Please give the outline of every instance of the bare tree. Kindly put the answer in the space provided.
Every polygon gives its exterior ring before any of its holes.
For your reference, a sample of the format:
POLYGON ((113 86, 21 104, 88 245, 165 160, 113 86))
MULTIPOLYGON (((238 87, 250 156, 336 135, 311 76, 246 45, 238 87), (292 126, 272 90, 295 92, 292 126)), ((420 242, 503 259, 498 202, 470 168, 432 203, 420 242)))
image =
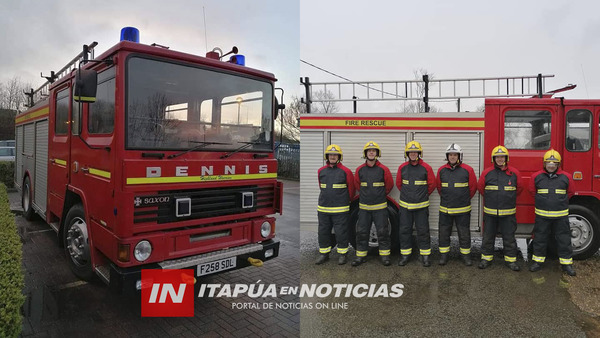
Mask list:
POLYGON ((279 127, 276 131, 276 135, 280 135, 283 130, 283 137, 288 140, 295 143, 300 141, 300 134, 298 122, 300 115, 306 113, 306 105, 300 101, 298 97, 292 95, 292 99, 291 103, 287 104, 285 109, 280 113, 277 120, 279 127))
POLYGON ((31 85, 24 84, 18 76, 14 76, 5 83, 0 85, 0 108, 2 108, 17 111, 21 111, 24 107, 25 102, 26 104, 26 98, 23 92, 31 85))
MULTIPOLYGON (((434 74, 429 72, 425 69, 419 69, 414 71, 413 69, 414 79, 422 82, 416 82, 416 88, 413 89, 413 95, 417 98, 422 98, 419 100, 407 101, 403 101, 398 109, 398 112, 405 113, 420 113, 425 112, 425 104, 423 98, 425 95, 425 84, 422 80, 424 75, 428 75, 430 81, 434 79, 434 74)), ((439 108, 429 105, 429 112, 439 112, 439 108)), ((429 87, 429 91, 432 91, 432 85, 430 82, 429 87)))
POLYGON ((313 93, 312 96, 313 101, 324 100, 320 102, 315 102, 312 108, 314 113, 330 114, 339 112, 339 107, 336 102, 330 101, 326 101, 336 99, 336 97, 331 91, 327 90, 320 90, 313 93))

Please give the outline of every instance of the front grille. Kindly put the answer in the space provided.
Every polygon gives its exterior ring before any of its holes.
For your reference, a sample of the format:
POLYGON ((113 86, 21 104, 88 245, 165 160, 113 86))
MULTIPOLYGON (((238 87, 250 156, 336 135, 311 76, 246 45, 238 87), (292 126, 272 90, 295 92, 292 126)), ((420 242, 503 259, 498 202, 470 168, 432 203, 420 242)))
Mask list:
POLYGON ((157 205, 146 206, 142 205, 134 208, 134 223, 143 223, 154 222, 159 224, 171 222, 176 222, 194 219, 199 219, 237 214, 243 214, 256 211, 262 208, 272 208, 274 205, 275 185, 249 185, 245 186, 212 188, 206 189, 162 191, 152 197, 169 197, 169 201, 165 203, 161 203, 157 205), (191 198, 191 215, 183 217, 177 217, 175 210, 175 201, 179 198, 191 198), (253 196, 254 204, 252 208, 242 208, 242 193, 252 192, 253 196))

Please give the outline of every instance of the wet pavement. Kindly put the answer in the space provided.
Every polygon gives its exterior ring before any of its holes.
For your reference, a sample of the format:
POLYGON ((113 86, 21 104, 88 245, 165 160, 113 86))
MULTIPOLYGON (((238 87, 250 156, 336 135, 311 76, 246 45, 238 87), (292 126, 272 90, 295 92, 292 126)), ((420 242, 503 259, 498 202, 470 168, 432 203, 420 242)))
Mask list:
MULTIPOLYGON (((337 265, 337 254, 333 254, 329 263, 318 266, 313 263, 318 257, 316 227, 301 227, 301 284, 335 283, 352 284, 403 284, 403 294, 397 298, 343 298, 302 298, 303 303, 313 303, 313 309, 301 309, 301 337, 342 336, 414 337, 423 336, 542 336, 583 337, 598 330, 598 320, 581 311, 570 299, 568 289, 571 285, 572 278, 562 274, 558 262, 549 260, 540 272, 530 273, 521 256, 517 259, 522 271, 514 273, 504 265, 501 252, 497 251, 492 266, 484 270, 478 269, 480 242, 474 241, 472 254, 474 265, 468 268, 458 258, 457 238, 453 238, 451 261, 445 266, 438 266, 439 255, 434 245, 432 252, 432 267, 424 268, 414 255, 408 265, 403 267, 397 266, 399 253, 392 254, 392 266, 384 267, 376 256, 369 256, 369 261, 358 267, 337 265), (333 310, 315 309, 314 304, 321 302, 348 308, 333 310)), ((354 258, 354 253, 351 248, 349 257, 354 258)), ((437 243, 437 238, 432 238, 432 243, 437 243)))
MULTIPOLYGON (((141 318, 141 301, 139 296, 124 297, 110 292, 107 286, 98 281, 89 283, 78 280, 70 271, 62 250, 58 245, 56 234, 41 220, 28 222, 21 216, 16 216, 16 223, 23 242, 23 264, 25 271, 25 288, 24 293, 27 297, 24 307, 23 337, 100 336, 122 337, 133 336, 153 337, 174 336, 193 337, 197 336, 218 337, 274 336, 295 337, 299 335, 300 315, 298 309, 235 309, 234 303, 257 303, 267 302, 245 296, 234 298, 195 298, 195 316, 188 318, 141 318)), ((281 241, 279 257, 266 262, 263 267, 250 267, 213 276, 203 277, 200 282, 217 284, 256 283, 259 279, 263 283, 290 286, 297 286, 299 282, 299 216, 297 206, 299 202, 299 191, 298 182, 285 181, 284 186, 284 214, 277 216, 277 236, 281 241)), ((18 209, 20 205, 20 194, 10 191, 11 209, 18 209)), ((296 303, 300 300, 295 294, 278 298, 272 302, 296 303)), ((199 282, 194 293, 198 294, 199 282)))

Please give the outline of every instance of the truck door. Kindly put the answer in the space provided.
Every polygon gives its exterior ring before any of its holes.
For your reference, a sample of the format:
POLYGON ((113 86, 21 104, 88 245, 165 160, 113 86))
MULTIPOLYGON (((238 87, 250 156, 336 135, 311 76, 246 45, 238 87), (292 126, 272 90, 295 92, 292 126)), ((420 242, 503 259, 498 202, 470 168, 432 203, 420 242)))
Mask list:
POLYGON ((69 156, 70 136, 70 109, 71 105, 70 88, 70 83, 55 91, 50 103, 50 114, 48 158, 49 159, 48 172, 48 210, 57 217, 61 217, 67 185, 69 181, 69 172, 70 160, 69 156))
MULTIPOLYGON (((592 182, 599 180, 593 178, 597 173, 593 173, 592 165, 594 158, 594 151, 592 148, 592 135, 593 131, 592 127, 593 115, 588 107, 566 106, 564 144, 564 149, 561 153, 563 160, 563 169, 573 175, 575 191, 590 191, 592 188, 592 182)), ((596 186, 599 183, 595 182, 596 186)))
POLYGON ((595 122, 592 127, 592 141, 593 139, 592 146, 593 157, 592 166, 592 172, 593 176, 592 181, 592 185, 593 191, 597 193, 600 192, 600 106, 595 106, 594 111, 593 118, 595 122))

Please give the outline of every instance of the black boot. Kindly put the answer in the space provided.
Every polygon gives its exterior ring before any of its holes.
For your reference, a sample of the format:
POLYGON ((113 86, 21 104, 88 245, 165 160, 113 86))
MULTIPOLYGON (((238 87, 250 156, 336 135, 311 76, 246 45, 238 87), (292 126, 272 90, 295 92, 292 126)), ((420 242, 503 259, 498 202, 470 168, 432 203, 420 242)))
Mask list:
POLYGON ((488 261, 484 259, 482 259, 479 264, 478 267, 480 269, 485 269, 491 265, 492 264, 491 261, 488 261))
POLYGON ((430 267, 431 265, 429 258, 429 255, 421 255, 420 258, 421 258, 421 262, 423 267, 430 267))
POLYGON ((447 264, 448 260, 448 254, 446 253, 441 253, 439 263, 439 265, 443 265, 442 266, 447 264))
POLYGON ((542 266, 542 264, 536 261, 532 261, 534 262, 530 265, 529 270, 531 272, 536 272, 540 270, 542 266))
POLYGON ((347 254, 340 254, 339 258, 338 259, 338 265, 345 265, 347 262, 347 254))
POLYGON ((366 262, 366 257, 357 257, 352 261, 351 265, 354 266, 358 266, 366 262))
POLYGON ((329 255, 328 253, 326 254, 320 254, 315 264, 319 265, 324 263, 329 260, 329 255))
POLYGON ((519 271, 520 271, 520 269, 519 265, 515 262, 507 262, 506 264, 511 270, 516 272, 519 271))
POLYGON ((470 254, 463 254, 462 257, 462 259, 465 265, 468 266, 472 266, 472 260, 470 254))
POLYGON ((381 256, 381 261, 384 266, 388 266, 392 263, 391 262, 389 255, 384 255, 386 256, 381 256))
POLYGON ((401 255, 401 257, 398 263, 399 266, 404 266, 409 262, 410 256, 411 255, 401 255))
POLYGON ((572 264, 564 264, 560 267, 562 267, 562 271, 566 273, 570 276, 576 276, 576 273, 572 266, 572 264))

